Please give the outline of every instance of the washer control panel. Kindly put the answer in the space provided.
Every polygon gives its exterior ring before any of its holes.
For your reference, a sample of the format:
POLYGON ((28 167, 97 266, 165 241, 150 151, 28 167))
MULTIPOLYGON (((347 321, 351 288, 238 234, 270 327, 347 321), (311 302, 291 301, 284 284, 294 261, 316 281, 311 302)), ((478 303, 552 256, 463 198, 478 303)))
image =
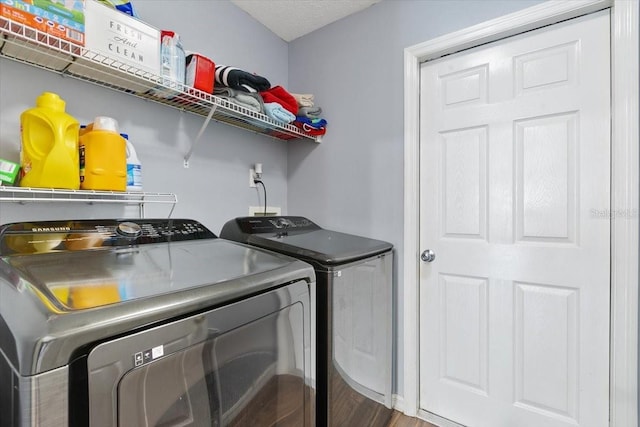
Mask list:
POLYGON ((0 227, 0 255, 25 254, 70 250, 72 251, 94 249, 102 247, 123 247, 147 244, 191 240, 217 238, 214 234, 198 221, 187 219, 124 219, 120 220, 83 220, 27 222, 7 224, 0 227))

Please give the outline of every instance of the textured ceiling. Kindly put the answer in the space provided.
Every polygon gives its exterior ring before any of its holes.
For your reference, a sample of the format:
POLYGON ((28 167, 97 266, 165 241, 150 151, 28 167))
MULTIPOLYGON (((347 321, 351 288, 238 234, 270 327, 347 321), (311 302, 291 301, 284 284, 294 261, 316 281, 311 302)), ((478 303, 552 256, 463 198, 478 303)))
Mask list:
POLYGON ((245 11, 255 19, 260 22, 285 41, 289 42, 295 39, 349 15, 364 9, 382 0, 230 0, 236 5, 245 11))

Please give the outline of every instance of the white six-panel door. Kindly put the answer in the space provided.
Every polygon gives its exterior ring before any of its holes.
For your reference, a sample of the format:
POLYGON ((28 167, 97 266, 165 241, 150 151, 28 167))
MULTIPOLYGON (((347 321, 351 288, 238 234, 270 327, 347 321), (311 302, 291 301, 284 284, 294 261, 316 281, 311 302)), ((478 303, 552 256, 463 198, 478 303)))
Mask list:
POLYGON ((436 260, 420 264, 420 408, 468 426, 503 427, 608 426, 610 263, 610 90, 609 15, 606 10, 426 63, 421 67, 420 204, 420 248, 434 250, 436 260))

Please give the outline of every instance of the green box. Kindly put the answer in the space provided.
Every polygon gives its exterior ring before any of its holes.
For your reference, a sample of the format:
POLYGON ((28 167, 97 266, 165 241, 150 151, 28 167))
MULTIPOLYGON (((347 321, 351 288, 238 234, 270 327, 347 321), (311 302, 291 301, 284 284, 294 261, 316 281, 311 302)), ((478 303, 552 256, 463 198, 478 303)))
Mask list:
POLYGON ((12 185, 15 181, 17 176, 20 169, 20 165, 16 163, 0 158, 0 184, 8 185, 12 185))

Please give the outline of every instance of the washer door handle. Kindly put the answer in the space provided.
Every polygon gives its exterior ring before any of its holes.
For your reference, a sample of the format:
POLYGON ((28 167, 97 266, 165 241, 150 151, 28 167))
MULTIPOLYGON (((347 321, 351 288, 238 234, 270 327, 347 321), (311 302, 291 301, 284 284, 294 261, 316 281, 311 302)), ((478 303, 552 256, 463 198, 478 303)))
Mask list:
POLYGON ((435 252, 430 249, 427 249, 423 251, 421 255, 421 260, 425 262, 432 262, 435 260, 436 256, 435 252))

